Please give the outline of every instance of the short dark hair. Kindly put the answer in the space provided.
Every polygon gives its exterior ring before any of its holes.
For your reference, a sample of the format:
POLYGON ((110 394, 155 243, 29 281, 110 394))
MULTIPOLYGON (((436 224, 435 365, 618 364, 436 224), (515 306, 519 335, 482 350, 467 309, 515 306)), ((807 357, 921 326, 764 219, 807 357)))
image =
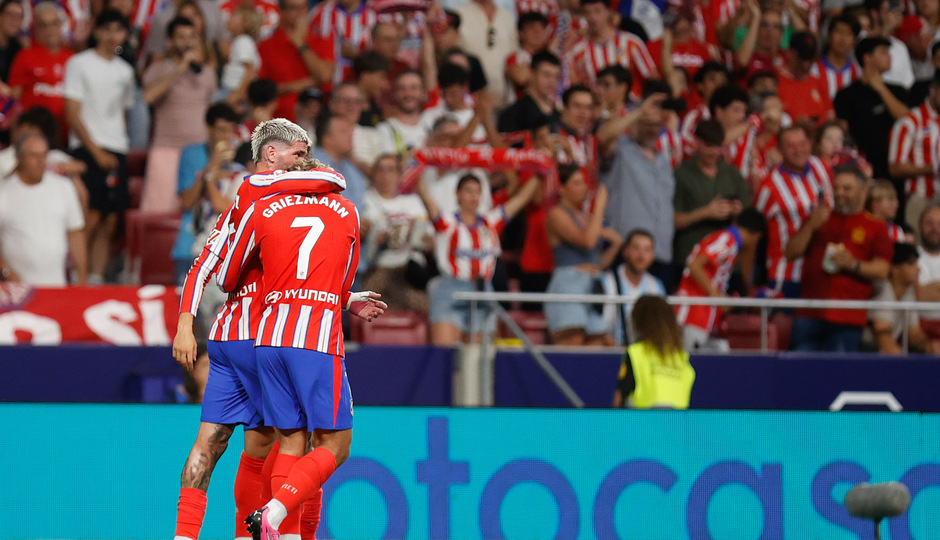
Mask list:
POLYGON ((210 106, 207 110, 205 116, 206 125, 211 127, 219 120, 223 120, 235 123, 239 122, 240 118, 237 112, 229 105, 223 102, 219 102, 210 106))
POLYGON ((620 64, 613 64, 604 68, 597 73, 597 79, 600 79, 601 77, 610 76, 614 78, 618 84, 627 84, 627 92, 629 93, 632 87, 633 81, 632 73, 620 64))
POLYGON ((176 30, 181 27, 195 27, 193 21, 185 17, 180 16, 176 16, 167 24, 166 31, 166 36, 171 39, 175 34, 176 30))
POLYGON ((27 126, 33 126, 37 128, 41 131, 51 148, 55 148, 59 146, 59 128, 57 120, 51 111, 45 107, 41 106, 33 106, 22 113, 16 118, 15 125, 18 127, 27 126))
POLYGON ((521 32, 526 25, 534 23, 538 23, 548 27, 549 22, 548 18, 540 12, 533 12, 531 11, 520 14, 517 23, 517 32, 521 32))
POLYGON ((762 79, 767 78, 774 80, 775 82, 779 82, 779 77, 774 71, 770 70, 761 70, 751 75, 747 80, 747 85, 749 89, 753 88, 756 84, 756 82, 762 79))
POLYGON ((563 106, 567 107, 570 102, 571 96, 577 93, 588 93, 589 95, 593 95, 591 89, 584 85, 580 84, 576 84, 571 86, 563 92, 562 96, 562 100, 563 106))
POLYGON ((665 80, 659 79, 649 79, 644 82, 641 91, 641 97, 644 99, 656 93, 662 93, 668 96, 672 95, 672 90, 669 84, 665 80))
POLYGON ((648 230, 643 228, 636 228, 629 231, 627 235, 621 248, 622 249, 630 244, 634 238, 640 236, 649 238, 655 245, 655 238, 652 233, 648 230))
POLYGON ((254 80, 250 83, 247 89, 247 97, 249 104, 255 107, 270 104, 278 99, 277 85, 273 80, 264 78, 254 80))
POLYGON ((894 251, 891 263, 893 265, 916 263, 919 258, 919 253, 916 247, 906 242, 899 242, 894 244, 894 251))
POLYGON ((699 139, 705 144, 709 146, 720 146, 723 144, 725 135, 723 127, 720 122, 710 117, 709 119, 700 121, 696 126, 694 133, 695 138, 699 139))
POLYGON ((317 117, 315 123, 315 136, 317 145, 320 146, 323 140, 331 129, 332 120, 336 118, 340 118, 340 116, 332 113, 327 109, 324 109, 317 117))
POLYGON ((753 233, 757 233, 762 234, 766 232, 767 225, 765 216, 759 211, 752 207, 747 207, 737 217, 735 221, 738 228, 747 230, 753 233))
POLYGON ((241 164, 247 167, 248 163, 252 163, 252 152, 251 143, 252 142, 248 141, 241 144, 237 149, 234 156, 233 161, 237 163, 241 164))
POLYGON ((442 65, 438 72, 438 86, 442 89, 458 86, 462 86, 469 85, 470 75, 468 71, 462 66, 449 62, 442 65))
POLYGON ((461 176, 458 182, 456 187, 456 191, 459 191, 462 187, 468 183, 474 182, 478 184, 482 187, 482 182, 480 178, 473 174, 468 173, 461 176))
POLYGON ((561 185, 565 185, 574 175, 581 171, 581 167, 575 163, 569 163, 565 164, 559 164, 557 168, 558 179, 561 185))
MULTIPOLYGON (((104 9, 95 19, 95 23, 94 28, 99 28, 114 22, 121 24, 125 29, 129 29, 129 23, 126 17, 118 11, 114 9, 104 9)), ((5 5, 0 10, 5 9, 5 5)))
POLYGON ((556 55, 547 51, 540 51, 533 55, 530 64, 530 68, 534 71, 541 63, 548 63, 555 66, 560 67, 562 66, 560 58, 556 55))
POLYGON ((861 27, 858 21, 844 14, 840 14, 830 20, 828 27, 828 34, 831 35, 834 29, 837 24, 844 24, 848 26, 852 32, 854 36, 858 36, 861 30, 861 27))
POLYGON ((872 54, 879 46, 890 47, 891 43, 888 39, 881 37, 866 37, 858 42, 855 48, 855 58, 863 69, 865 66, 865 56, 872 54))
POLYGON ((610 3, 606 0, 580 0, 580 4, 582 8, 589 4, 595 3, 597 4, 601 4, 610 9, 610 3))
POLYGON ((733 103, 739 101, 748 106, 749 101, 749 97, 747 93, 736 85, 725 85, 715 90, 709 102, 709 109, 713 116, 717 108, 725 109, 733 103))
POLYGON ((420 71, 413 69, 410 68, 403 70, 395 75, 393 79, 393 84, 403 77, 408 75, 412 75, 417 76, 424 84, 425 80, 424 75, 420 71))
POLYGON ((712 73, 723 73, 729 80, 730 78, 727 68, 719 62, 710 61, 702 65, 693 77, 693 83, 700 84, 704 82, 706 76, 712 73))
POLYGON ((384 72, 388 73, 390 70, 390 64, 387 58, 375 51, 369 50, 358 55, 353 61, 353 71, 357 77, 364 73, 384 72))
POLYGON ((444 12, 449 26, 455 29, 459 29, 461 24, 461 16, 456 11, 445 9, 444 12))
POLYGON ((832 179, 841 174, 849 174, 854 176, 860 183, 864 184, 868 179, 867 175, 862 170, 855 161, 849 161, 833 168, 832 175, 832 179))

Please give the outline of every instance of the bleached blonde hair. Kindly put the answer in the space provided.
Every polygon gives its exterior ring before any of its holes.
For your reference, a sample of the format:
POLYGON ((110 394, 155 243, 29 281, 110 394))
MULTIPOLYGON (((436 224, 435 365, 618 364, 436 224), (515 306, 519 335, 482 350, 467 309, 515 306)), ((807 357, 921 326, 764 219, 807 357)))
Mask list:
POLYGON ((312 144, 308 134, 305 130, 296 124, 284 118, 277 118, 259 123, 254 130, 251 137, 252 158, 254 162, 259 163, 262 161, 262 149, 269 144, 276 142, 280 142, 287 145, 292 145, 297 142, 305 142, 309 148, 312 144))

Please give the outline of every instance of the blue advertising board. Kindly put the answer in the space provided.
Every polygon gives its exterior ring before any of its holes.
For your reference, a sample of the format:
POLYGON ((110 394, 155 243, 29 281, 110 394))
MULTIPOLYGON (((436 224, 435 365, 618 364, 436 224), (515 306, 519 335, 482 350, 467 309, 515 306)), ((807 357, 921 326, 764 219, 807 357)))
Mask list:
MULTIPOLYGON (((909 486, 914 500, 908 512, 883 524, 884 539, 940 539, 940 414, 861 412, 666 411, 400 408, 357 407, 352 456, 326 484, 320 537, 350 538, 665 539, 873 539, 872 523, 850 517, 840 502, 854 483, 898 480, 909 486)), ((0 404, 0 424, 23 437, 0 444, 0 508, 8 509, 0 519, 0 538, 143 539, 172 537, 180 472, 198 425, 198 408, 189 406, 0 404)), ((231 487, 242 438, 235 437, 211 481, 207 516, 201 538, 232 538, 234 525, 231 487)))

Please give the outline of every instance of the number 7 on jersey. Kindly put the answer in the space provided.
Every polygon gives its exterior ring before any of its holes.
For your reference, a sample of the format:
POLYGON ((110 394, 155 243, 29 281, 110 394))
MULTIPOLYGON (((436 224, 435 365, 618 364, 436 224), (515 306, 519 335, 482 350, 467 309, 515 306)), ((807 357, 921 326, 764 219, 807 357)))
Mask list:
POLYGON ((300 280, 306 279, 308 272, 311 253, 320 236, 325 231, 325 226, 322 219, 318 217, 296 217, 291 224, 291 228, 307 228, 309 229, 300 246, 298 253, 296 278, 300 280))

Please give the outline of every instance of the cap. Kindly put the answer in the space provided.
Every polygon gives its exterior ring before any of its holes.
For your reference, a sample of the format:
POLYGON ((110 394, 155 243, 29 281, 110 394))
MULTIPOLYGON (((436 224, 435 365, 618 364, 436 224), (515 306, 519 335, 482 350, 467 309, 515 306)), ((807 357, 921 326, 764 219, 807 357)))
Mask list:
POLYGON ((816 37, 813 33, 807 32, 797 32, 791 35, 789 48, 797 53, 798 59, 806 61, 817 59, 818 49, 818 42, 816 37))

